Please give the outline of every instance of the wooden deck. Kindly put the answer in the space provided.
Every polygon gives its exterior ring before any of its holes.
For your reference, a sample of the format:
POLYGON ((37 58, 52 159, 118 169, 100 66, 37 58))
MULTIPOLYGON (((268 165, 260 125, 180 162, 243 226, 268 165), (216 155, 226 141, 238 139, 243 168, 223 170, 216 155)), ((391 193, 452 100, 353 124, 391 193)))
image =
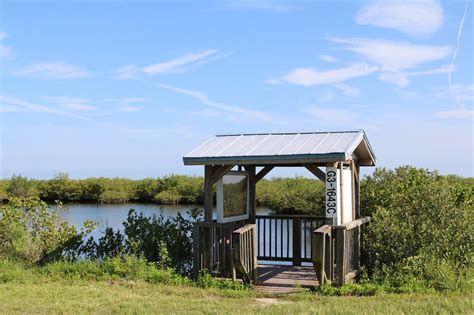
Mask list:
POLYGON ((318 285, 313 267, 301 266, 300 267, 280 265, 258 265, 258 284, 255 288, 259 291, 267 292, 277 294, 284 294, 293 292, 300 288, 308 289, 318 285))

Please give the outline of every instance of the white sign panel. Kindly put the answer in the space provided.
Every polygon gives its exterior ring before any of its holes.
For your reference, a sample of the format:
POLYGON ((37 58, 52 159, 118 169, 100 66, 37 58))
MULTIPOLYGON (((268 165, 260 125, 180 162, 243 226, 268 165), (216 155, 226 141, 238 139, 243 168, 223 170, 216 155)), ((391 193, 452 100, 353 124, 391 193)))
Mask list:
POLYGON ((217 217, 217 221, 220 223, 224 223, 248 219, 249 215, 248 177, 248 172, 231 171, 220 179, 217 183, 216 197, 217 217))
POLYGON ((328 218, 333 218, 333 224, 337 225, 341 224, 340 219, 340 203, 339 199, 340 191, 340 181, 339 170, 334 167, 326 167, 326 204, 325 202, 326 216, 328 218))

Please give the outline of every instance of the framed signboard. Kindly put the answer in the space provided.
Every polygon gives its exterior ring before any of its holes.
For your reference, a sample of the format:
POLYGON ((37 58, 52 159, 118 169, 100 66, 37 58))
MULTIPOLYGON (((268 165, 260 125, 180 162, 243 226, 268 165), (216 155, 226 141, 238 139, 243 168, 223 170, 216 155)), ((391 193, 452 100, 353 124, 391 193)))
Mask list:
POLYGON ((223 223, 248 219, 249 217, 249 206, 248 185, 249 187, 248 173, 243 171, 230 171, 217 182, 216 198, 217 216, 217 222, 223 223))

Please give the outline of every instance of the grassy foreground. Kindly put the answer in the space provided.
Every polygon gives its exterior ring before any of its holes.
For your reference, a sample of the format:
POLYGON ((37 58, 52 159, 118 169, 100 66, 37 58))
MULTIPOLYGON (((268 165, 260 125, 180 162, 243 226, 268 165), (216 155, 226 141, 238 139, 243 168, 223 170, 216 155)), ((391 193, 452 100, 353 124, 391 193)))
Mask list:
POLYGON ((0 314, 25 313, 155 313, 165 314, 188 313, 215 313, 244 314, 257 313, 280 314, 284 313, 353 314, 474 314, 473 300, 474 294, 454 295, 417 295, 413 294, 399 295, 378 295, 371 297, 326 297, 307 292, 302 292, 289 296, 276 298, 252 291, 238 291, 211 289, 204 289, 185 286, 175 286, 123 280, 111 281, 64 280, 32 279, 28 281, 0 283, 0 314))

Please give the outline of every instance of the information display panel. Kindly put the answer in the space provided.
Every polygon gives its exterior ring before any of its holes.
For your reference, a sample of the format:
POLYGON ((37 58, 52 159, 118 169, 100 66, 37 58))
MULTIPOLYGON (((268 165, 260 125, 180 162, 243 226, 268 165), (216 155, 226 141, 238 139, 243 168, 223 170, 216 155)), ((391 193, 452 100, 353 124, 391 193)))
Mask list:
POLYGON ((248 173, 243 171, 231 171, 222 177, 217 183, 216 197, 217 215, 217 220, 219 223, 223 223, 248 219, 249 217, 249 206, 248 187, 249 183, 248 178, 248 173))

